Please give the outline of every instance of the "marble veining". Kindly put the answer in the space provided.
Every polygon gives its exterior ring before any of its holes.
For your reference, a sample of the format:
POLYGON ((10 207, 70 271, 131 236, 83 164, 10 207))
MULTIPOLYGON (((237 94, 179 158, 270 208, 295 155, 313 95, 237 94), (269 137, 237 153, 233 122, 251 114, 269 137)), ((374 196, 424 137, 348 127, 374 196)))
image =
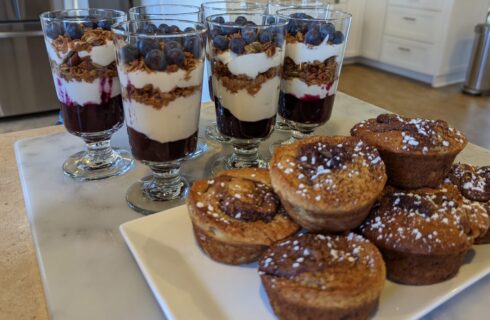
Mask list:
MULTIPOLYGON (((52 319, 144 319, 148 320, 164 318, 145 281, 118 231, 119 224, 142 216, 126 207, 125 194, 130 185, 150 172, 140 163, 131 171, 125 175, 104 180, 89 182, 77 182, 63 175, 61 168, 63 161, 70 155, 80 150, 84 143, 78 138, 65 133, 18 141, 16 145, 16 154, 28 214, 36 248, 50 314, 52 319)), ((385 110, 340 93, 336 97, 333 114, 330 121, 316 132, 326 134, 348 134, 353 124, 370 117, 374 117, 385 110)), ((185 163, 183 173, 190 181, 209 174, 210 165, 223 149, 227 152, 230 147, 211 143, 209 152, 202 157, 185 163)), ((490 151, 470 144, 459 158, 475 164, 488 164, 490 151)), ((113 146, 128 148, 126 131, 123 127, 112 139, 113 146)), ((200 127, 202 131, 212 120, 215 114, 212 107, 203 108, 200 127)), ((439 308, 428 318, 436 318, 459 306, 453 299, 450 306, 439 308)), ((490 292, 490 281, 487 277, 477 285, 477 290, 490 292)), ((268 142, 286 138, 287 136, 275 133, 268 142)), ((262 147, 262 152, 266 157, 268 144, 262 147)), ((475 291, 470 291, 470 297, 475 291)))

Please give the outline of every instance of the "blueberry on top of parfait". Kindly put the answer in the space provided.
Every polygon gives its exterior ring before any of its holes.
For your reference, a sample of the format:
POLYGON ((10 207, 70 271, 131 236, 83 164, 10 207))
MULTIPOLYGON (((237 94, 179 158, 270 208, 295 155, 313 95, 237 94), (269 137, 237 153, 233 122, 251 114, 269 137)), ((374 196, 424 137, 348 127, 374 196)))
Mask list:
POLYGON ((80 40, 83 34, 83 30, 80 24, 76 23, 67 23, 66 28, 66 32, 71 39, 74 40, 80 40))
POLYGON ((163 51, 162 51, 158 49, 153 49, 146 54, 144 61, 147 66, 151 69, 157 71, 161 71, 165 69, 167 65, 167 62, 164 55, 163 51))
POLYGON ((175 48, 170 50, 166 53, 167 57, 167 60, 169 64, 175 64, 180 67, 184 67, 185 63, 185 55, 181 48, 175 48))
POLYGON ((56 21, 54 21, 46 25, 46 34, 49 38, 54 39, 55 39, 64 32, 63 29, 62 25, 58 22, 56 21))
POLYGON ((242 16, 238 16, 235 20, 235 23, 241 25, 245 25, 248 20, 247 21, 246 17, 242 16))
POLYGON ((97 22, 97 28, 101 28, 101 29, 110 31, 111 30, 112 22, 108 20, 101 20, 97 22))
POLYGON ((241 38, 234 38, 230 40, 229 45, 230 50, 236 54, 240 55, 241 54, 246 50, 244 49, 246 44, 244 40, 241 38))
POLYGON ((156 39, 146 38, 142 38, 138 40, 137 45, 138 48, 141 54, 141 55, 145 56, 148 52, 154 49, 159 49, 160 47, 159 43, 156 39))
POLYGON ((248 44, 252 43, 257 41, 257 37, 256 28, 254 28, 250 26, 251 27, 244 27, 241 31, 241 35, 243 40, 248 44))
POLYGON ((127 44, 119 50, 119 58, 122 62, 126 64, 131 62, 139 58, 139 52, 138 48, 133 45, 129 44, 127 44))
POLYGON ((218 35, 213 38, 213 43, 214 47, 218 48, 218 49, 223 51, 227 49, 228 48, 229 40, 225 37, 221 35, 218 35))

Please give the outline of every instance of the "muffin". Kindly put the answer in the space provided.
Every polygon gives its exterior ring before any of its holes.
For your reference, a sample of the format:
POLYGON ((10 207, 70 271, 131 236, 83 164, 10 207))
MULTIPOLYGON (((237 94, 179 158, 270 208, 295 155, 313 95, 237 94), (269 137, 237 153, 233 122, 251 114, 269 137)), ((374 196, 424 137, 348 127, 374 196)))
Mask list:
POLYGON ((441 120, 414 119, 403 117, 393 114, 381 114, 377 118, 369 119, 355 125, 351 130, 351 135, 358 137, 377 148, 386 165, 389 183, 397 187, 407 189, 413 189, 425 187, 438 187, 448 173, 457 154, 464 148, 467 143, 466 137, 456 129, 450 128, 446 122, 441 120))
POLYGON ((264 287, 272 307, 277 317, 282 320, 300 320, 353 319, 367 319, 376 309, 379 297, 384 286, 386 271, 382 256, 376 247, 363 237, 350 232, 347 236, 336 235, 332 236, 317 234, 302 234, 280 241, 269 248, 259 261, 259 273, 264 287))
POLYGON ((226 171, 220 173, 212 179, 195 181, 191 188, 187 202, 188 210, 192 223, 196 241, 203 251, 214 260, 228 264, 242 264, 256 261, 271 244, 294 234, 299 230, 299 226, 288 217, 277 196, 272 189, 268 172, 264 169, 245 168, 226 171))
POLYGON ((483 211, 475 210, 466 206, 456 189, 447 188, 439 189, 424 188, 412 191, 399 191, 387 192, 375 207, 360 229, 362 234, 380 249, 386 264, 388 279, 400 283, 414 285, 426 285, 441 282, 456 275, 474 241, 488 226, 488 219, 483 211))
MULTIPOLYGON (((468 202, 469 204, 474 206, 479 204, 484 208, 487 214, 490 214, 490 166, 484 166, 480 167, 467 164, 458 164, 454 164, 444 184, 452 184, 456 186, 468 202)), ((475 244, 483 244, 490 243, 490 232, 487 232, 475 240, 475 244)))
POLYGON ((303 139, 292 144, 279 146, 272 157, 270 173, 273 187, 290 217, 303 227, 311 231, 338 232, 345 231, 355 228, 364 220, 376 199, 382 191, 387 179, 384 164, 375 148, 368 145, 358 138, 345 136, 316 136, 303 139))

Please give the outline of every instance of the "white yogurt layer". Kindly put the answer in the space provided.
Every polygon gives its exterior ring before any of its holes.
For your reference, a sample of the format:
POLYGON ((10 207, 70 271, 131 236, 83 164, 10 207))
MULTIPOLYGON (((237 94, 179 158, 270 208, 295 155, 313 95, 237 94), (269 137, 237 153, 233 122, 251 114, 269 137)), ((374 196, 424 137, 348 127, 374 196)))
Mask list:
POLYGON ((201 91, 196 89, 192 95, 185 97, 180 97, 176 99, 160 109, 155 108, 138 102, 134 100, 123 100, 124 109, 127 126, 145 135, 151 139, 162 143, 180 140, 187 138, 197 131, 200 111, 201 91))
POLYGON ((226 88, 217 78, 213 76, 213 88, 223 107, 227 109, 239 120, 253 122, 273 117, 276 113, 278 108, 278 103, 280 83, 281 82, 280 77, 275 77, 266 81, 255 95, 250 95, 246 89, 239 90, 237 93, 233 93, 226 88))
POLYGON ((78 54, 80 58, 90 56, 93 63, 102 66, 106 66, 115 61, 115 50, 114 45, 112 41, 106 40, 106 44, 98 46, 93 46, 90 51, 79 51, 78 54))
POLYGON ((290 43, 286 45, 286 57, 290 58, 297 64, 314 62, 316 60, 322 62, 326 60, 331 57, 336 56, 338 61, 341 54, 345 44, 345 42, 337 45, 328 43, 326 38, 320 45, 316 46, 307 45, 303 43, 298 42, 294 43, 290 43))
POLYGON ((185 70, 179 69, 175 72, 170 73, 163 71, 153 71, 149 72, 137 70, 137 71, 127 73, 122 70, 122 68, 118 67, 119 78, 122 86, 125 87, 129 84, 133 85, 136 88, 143 88, 146 84, 151 84, 163 92, 168 92, 176 88, 182 88, 201 85, 203 74, 203 63, 199 62, 195 69, 189 73, 185 70))
POLYGON ((278 48, 272 57, 267 56, 267 54, 263 52, 240 55, 235 54, 230 49, 214 57, 219 61, 226 65, 231 73, 235 75, 246 75, 253 79, 260 73, 266 72, 269 69, 281 65, 283 58, 283 51, 278 48))
POLYGON ((56 62, 56 64, 61 64, 66 57, 71 51, 69 50, 68 49, 65 53, 56 51, 53 45, 52 46, 52 41, 45 39, 45 43, 47 50, 48 55, 51 60, 56 62))
POLYGON ((56 90, 59 101, 68 105, 77 104, 81 106, 88 104, 99 104, 107 102, 109 96, 111 98, 121 94, 120 84, 117 77, 113 78, 96 78, 93 82, 75 81, 67 81, 53 73, 53 76, 56 90))
POLYGON ((281 84, 281 91, 293 95, 299 99, 305 98, 305 96, 315 97, 318 96, 320 100, 328 96, 333 95, 336 91, 338 80, 335 81, 334 84, 329 87, 326 85, 309 85, 303 81, 297 78, 287 80, 283 80, 281 84))

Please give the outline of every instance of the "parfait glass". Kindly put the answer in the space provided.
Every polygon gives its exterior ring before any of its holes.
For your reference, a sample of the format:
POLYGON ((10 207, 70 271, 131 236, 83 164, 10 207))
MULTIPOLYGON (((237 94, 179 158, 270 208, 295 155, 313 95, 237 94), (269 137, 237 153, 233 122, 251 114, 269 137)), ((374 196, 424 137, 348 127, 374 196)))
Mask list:
POLYGON ((278 105, 282 68, 285 50, 285 36, 287 20, 276 16, 262 14, 240 13, 226 13, 207 17, 208 33, 207 52, 211 68, 212 83, 215 105, 218 131, 231 141, 234 151, 231 156, 221 159, 215 166, 215 171, 222 168, 267 167, 267 162, 258 157, 258 148, 260 143, 271 135, 273 131, 278 105))
POLYGON ((283 70, 278 114, 284 119, 291 128, 291 138, 283 143, 291 143, 312 134, 316 128, 326 123, 331 115, 340 74, 348 37, 351 20, 351 15, 342 11, 332 10, 327 6, 315 7, 297 7, 278 10, 277 14, 282 17, 288 19, 286 51, 283 70))
MULTIPOLYGON (((230 1, 206 1, 202 3, 202 21, 206 24, 206 18, 211 15, 240 12, 247 13, 265 14, 267 10, 267 5, 266 3, 232 0, 230 1)), ((215 121, 205 128, 205 134, 208 139, 224 143, 229 142, 229 139, 221 134, 218 129, 215 121)), ((211 69, 208 56, 207 72, 209 93, 212 100, 214 95, 213 93, 211 77, 211 69)))
POLYGON ((198 22, 168 19, 151 19, 147 20, 134 20, 117 24, 113 26, 117 56, 118 71, 122 89, 122 96, 130 145, 133 156, 151 169, 152 175, 144 178, 130 187, 126 196, 127 204, 135 210, 144 214, 153 213, 174 206, 182 201, 188 190, 188 184, 180 173, 182 161, 196 150, 201 102, 202 84, 204 61, 205 26, 198 22), (162 25, 172 26, 170 32, 162 33, 155 31, 162 25))
MULTIPOLYGON (((267 13, 273 15, 277 14, 277 11, 282 9, 301 6, 318 6, 329 5, 334 1, 330 0, 269 0, 267 7, 267 13)), ((284 132, 289 132, 291 129, 285 120, 278 114, 276 118, 275 129, 276 130, 284 132)))
MULTIPOLYGON (((201 7, 192 5, 169 3, 164 3, 160 2, 159 4, 150 5, 133 7, 128 10, 130 20, 166 19, 170 19, 189 20, 195 22, 201 22, 202 16, 201 7)), ((205 153, 208 149, 208 145, 204 139, 198 138, 198 143, 195 151, 188 155, 187 159, 194 159, 205 153)), ((164 24, 161 24, 155 32, 164 34, 170 32, 172 27, 164 24)))
POLYGON ((61 108, 64 125, 68 132, 83 139, 86 144, 86 149, 69 157, 63 164, 64 173, 77 180, 95 180, 123 174, 133 167, 134 162, 129 152, 121 149, 112 148, 110 144, 111 136, 122 126, 124 118, 120 86, 117 76, 113 39, 112 24, 126 20, 126 14, 121 11, 105 9, 77 9, 46 12, 40 15, 46 45, 57 95, 61 108))

